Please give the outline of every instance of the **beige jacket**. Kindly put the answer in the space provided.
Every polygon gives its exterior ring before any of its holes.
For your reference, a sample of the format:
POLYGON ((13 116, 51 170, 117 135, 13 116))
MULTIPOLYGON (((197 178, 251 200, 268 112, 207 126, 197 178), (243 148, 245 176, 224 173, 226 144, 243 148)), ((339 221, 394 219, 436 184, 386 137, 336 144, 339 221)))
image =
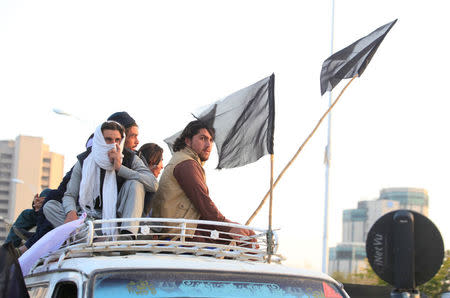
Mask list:
MULTIPOLYGON (((175 218, 196 219, 200 219, 200 214, 181 188, 173 174, 175 166, 186 160, 193 160, 202 165, 198 155, 188 147, 174 153, 171 159, 164 169, 160 180, 159 187, 152 202, 152 217, 169 218, 175 218)), ((176 228, 171 228, 169 229, 165 229, 164 233, 172 233, 179 234, 180 230, 176 228)), ((194 230, 187 230, 185 234, 193 236, 194 230)), ((188 224, 187 228, 196 228, 196 224, 188 224)), ((206 177, 203 171, 203 178, 206 182, 206 177)))

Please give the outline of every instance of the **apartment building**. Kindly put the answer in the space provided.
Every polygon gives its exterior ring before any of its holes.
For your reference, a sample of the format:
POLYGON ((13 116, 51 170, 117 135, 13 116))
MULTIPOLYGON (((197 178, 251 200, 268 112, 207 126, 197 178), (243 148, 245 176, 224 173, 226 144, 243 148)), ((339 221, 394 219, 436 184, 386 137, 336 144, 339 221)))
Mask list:
MULTIPOLYGON (((0 141, 0 218, 12 223, 22 211, 31 207, 34 194, 38 193, 45 188, 57 188, 62 179, 63 175, 64 158, 63 155, 51 152, 49 146, 43 142, 41 137, 26 136, 18 135, 15 140, 6 140, 0 141)), ((8 227, 3 220, 0 224, 0 243, 4 241, 8 232, 8 227)))

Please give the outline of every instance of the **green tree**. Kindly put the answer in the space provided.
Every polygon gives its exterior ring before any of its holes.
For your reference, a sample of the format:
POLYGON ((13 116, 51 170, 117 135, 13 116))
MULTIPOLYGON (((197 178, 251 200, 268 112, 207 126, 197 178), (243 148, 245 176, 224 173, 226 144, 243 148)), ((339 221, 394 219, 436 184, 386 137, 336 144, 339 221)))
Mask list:
MULTIPOLYGON (((425 294, 429 297, 435 298, 439 297, 440 292, 441 293, 450 291, 450 250, 447 250, 445 254, 444 262, 439 270, 433 278, 424 284, 419 286, 418 288, 421 293, 425 294)), ((363 284, 368 285, 375 285, 388 286, 389 284, 377 276, 377 275, 373 270, 366 259, 366 265, 365 269, 360 272, 351 274, 347 274, 342 272, 334 272, 332 275, 333 278, 343 283, 363 284)))
POLYGON ((450 291, 450 250, 446 250, 445 256, 443 264, 435 276, 429 281, 422 285, 418 287, 421 293, 423 293, 430 297, 439 297, 439 293, 450 291))
POLYGON ((378 276, 373 270, 369 264, 367 257, 365 260, 365 265, 364 269, 356 273, 348 274, 341 272, 334 272, 332 275, 333 278, 343 283, 363 284, 366 285, 380 285, 385 286, 389 285, 385 281, 378 277, 378 276))
POLYGON ((347 279, 347 274, 346 274, 342 272, 333 272, 331 275, 334 279, 342 283, 346 283, 348 282, 347 279))
MULTIPOLYGON (((367 278, 374 281, 373 285, 388 286, 389 286, 389 284, 378 276, 374 271, 370 265, 370 264, 366 264, 368 265, 366 268, 366 274, 367 278)), ((366 262, 368 263, 368 261, 366 257, 366 262)))

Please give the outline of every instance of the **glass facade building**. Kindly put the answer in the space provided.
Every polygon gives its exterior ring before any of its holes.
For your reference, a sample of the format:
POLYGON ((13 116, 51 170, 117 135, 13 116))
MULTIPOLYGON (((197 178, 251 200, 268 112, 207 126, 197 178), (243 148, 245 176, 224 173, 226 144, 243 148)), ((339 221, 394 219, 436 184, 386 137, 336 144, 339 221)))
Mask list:
POLYGON ((375 222, 383 215, 394 210, 405 209, 412 210, 428 216, 428 202, 429 200, 428 193, 425 189, 415 188, 385 188, 380 191, 379 198, 372 200, 359 201, 357 209, 348 209, 343 211, 343 229, 342 242, 335 247, 330 248, 329 253, 329 260, 328 273, 340 272, 346 274, 358 272, 368 264, 365 261, 365 243, 368 233, 375 222))

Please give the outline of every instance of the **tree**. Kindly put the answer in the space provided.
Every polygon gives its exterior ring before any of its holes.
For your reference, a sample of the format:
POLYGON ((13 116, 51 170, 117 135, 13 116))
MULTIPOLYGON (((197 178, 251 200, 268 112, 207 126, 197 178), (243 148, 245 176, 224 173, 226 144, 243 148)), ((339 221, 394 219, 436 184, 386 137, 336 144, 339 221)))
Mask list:
MULTIPOLYGON (((444 262, 439 270, 433 278, 427 282, 423 284, 418 287, 419 291, 423 294, 425 294, 429 297, 438 298, 441 293, 450 291, 450 250, 447 250, 445 254, 444 262)), ((367 266, 362 270, 358 273, 348 274, 341 272, 334 272, 332 275, 333 278, 343 283, 350 283, 357 284, 372 285, 389 286, 389 284, 380 278, 378 276, 373 270, 366 259, 367 266)))
POLYGON ((423 293, 431 297, 439 297, 438 295, 441 293, 450 291, 450 250, 446 250, 445 256, 443 264, 435 276, 429 281, 422 285, 418 287, 421 293, 423 293))
POLYGON ((368 285, 374 285, 389 286, 386 282, 380 278, 378 276, 373 270, 369 264, 367 257, 365 260, 365 264, 364 268, 360 272, 347 274, 342 272, 334 272, 332 275, 333 278, 343 283, 348 283, 368 285))
POLYGON ((335 271, 337 272, 333 272, 331 275, 334 279, 342 283, 347 283, 347 274, 344 274, 346 273, 335 271))

